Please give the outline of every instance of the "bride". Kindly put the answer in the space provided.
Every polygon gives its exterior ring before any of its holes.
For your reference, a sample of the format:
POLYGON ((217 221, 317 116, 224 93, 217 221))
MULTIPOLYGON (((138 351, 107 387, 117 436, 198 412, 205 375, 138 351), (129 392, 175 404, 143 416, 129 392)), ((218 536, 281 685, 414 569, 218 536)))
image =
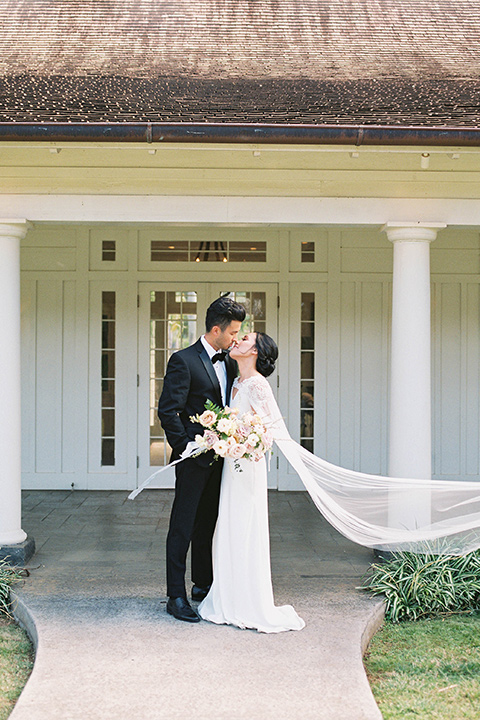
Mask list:
MULTIPOLYGON (((258 461, 225 459, 222 476, 219 512, 213 542, 213 582, 207 595, 198 608, 199 616, 213 623, 233 625, 243 629, 248 628, 267 633, 277 633, 290 630, 300 630, 306 625, 290 605, 275 607, 271 578, 268 515, 267 482, 267 468, 265 456, 258 461)), ((270 430, 281 416, 270 386, 266 379, 273 371, 278 354, 277 346, 270 337, 262 333, 248 333, 230 352, 231 358, 237 361, 240 374, 234 381, 230 405, 238 409, 240 414, 253 411, 259 415, 270 430)))

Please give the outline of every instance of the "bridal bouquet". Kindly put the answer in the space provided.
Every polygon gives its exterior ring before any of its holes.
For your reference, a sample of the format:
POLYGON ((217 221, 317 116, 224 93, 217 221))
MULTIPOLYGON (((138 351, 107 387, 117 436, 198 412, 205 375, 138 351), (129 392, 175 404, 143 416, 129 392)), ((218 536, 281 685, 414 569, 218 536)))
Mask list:
MULTIPOLYGON (((204 435, 195 435, 195 440, 202 450, 213 450, 216 457, 229 457, 235 460, 242 458, 253 461, 259 461, 272 446, 274 440, 259 415, 249 412, 239 416, 238 409, 229 407, 221 408, 207 399, 205 406, 205 410, 201 415, 191 416, 190 420, 201 424, 205 428, 204 435)), ((235 468, 240 469, 236 463, 235 468)))

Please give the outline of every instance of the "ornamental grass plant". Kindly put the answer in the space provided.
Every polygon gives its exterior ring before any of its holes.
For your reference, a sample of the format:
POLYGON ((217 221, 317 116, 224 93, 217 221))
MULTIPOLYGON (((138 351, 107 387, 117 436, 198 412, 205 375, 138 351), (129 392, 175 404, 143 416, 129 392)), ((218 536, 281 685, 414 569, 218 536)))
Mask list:
POLYGON ((21 579, 21 571, 19 568, 12 566, 5 560, 0 560, 0 616, 4 615, 11 618, 10 607, 11 603, 10 596, 10 591, 13 585, 21 579))
POLYGON ((467 613, 480 610, 480 549, 462 556, 428 553, 399 552, 383 562, 372 565, 362 589, 369 591, 373 596, 384 595, 386 603, 385 619, 395 623, 406 620, 414 620, 458 613, 467 613))

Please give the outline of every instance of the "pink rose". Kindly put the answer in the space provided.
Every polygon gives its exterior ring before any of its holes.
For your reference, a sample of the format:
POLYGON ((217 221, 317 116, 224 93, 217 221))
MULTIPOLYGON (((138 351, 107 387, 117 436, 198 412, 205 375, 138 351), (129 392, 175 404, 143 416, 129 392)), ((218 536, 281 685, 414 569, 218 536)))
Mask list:
POLYGON ((215 423, 217 415, 215 414, 216 413, 210 410, 206 410, 199 417, 199 422, 205 427, 209 427, 211 426, 215 423))
POLYGON ((230 447, 228 452, 228 456, 231 458, 235 459, 239 459, 245 455, 246 449, 244 445, 240 444, 235 444, 230 447))
POLYGON ((219 436, 214 432, 211 430, 206 430, 203 437, 204 437, 204 441, 207 448, 212 448, 217 441, 219 440, 219 436))

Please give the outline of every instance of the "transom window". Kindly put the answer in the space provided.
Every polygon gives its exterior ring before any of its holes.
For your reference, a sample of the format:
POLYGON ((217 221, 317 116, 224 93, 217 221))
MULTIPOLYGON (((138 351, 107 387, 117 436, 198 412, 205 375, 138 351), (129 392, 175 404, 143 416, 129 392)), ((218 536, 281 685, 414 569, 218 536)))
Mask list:
POLYGON ((152 262, 193 262, 197 263, 208 262, 224 263, 233 262, 253 263, 266 262, 266 241, 225 240, 217 239, 215 240, 152 240, 150 258, 152 262))

